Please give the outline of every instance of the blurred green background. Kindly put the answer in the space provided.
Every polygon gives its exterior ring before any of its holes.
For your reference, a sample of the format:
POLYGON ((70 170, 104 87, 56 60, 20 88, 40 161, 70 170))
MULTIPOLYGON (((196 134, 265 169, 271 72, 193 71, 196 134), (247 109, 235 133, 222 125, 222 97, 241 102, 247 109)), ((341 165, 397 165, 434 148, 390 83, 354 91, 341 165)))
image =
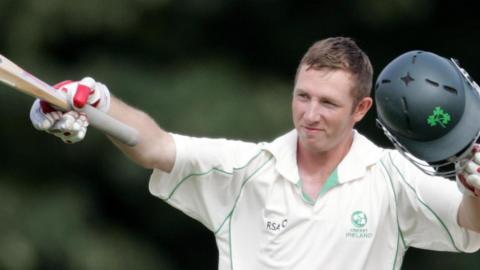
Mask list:
MULTIPOLYGON (((458 58, 473 77, 480 72, 477 29, 480 24, 473 1, 387 0, 299 1, 292 0, 0 0, 0 52, 34 74, 52 84, 65 79, 77 79, 90 75, 108 85, 115 95, 149 113, 167 130, 198 136, 222 137, 258 141, 268 141, 292 128, 290 113, 290 97, 293 78, 298 62, 305 51, 314 41, 330 36, 351 36, 369 54, 377 74, 388 61, 406 51, 416 49, 430 50, 442 55, 458 58)), ((14 270, 53 269, 217 269, 217 253, 213 236, 202 226, 149 194, 147 185, 150 172, 131 163, 96 130, 90 129, 86 141, 68 147, 52 136, 33 130, 28 115, 32 99, 1 85, 0 90, 0 130, 0 240, 0 269, 14 270)), ((439 253, 410 249, 406 256, 403 269, 477 269, 480 255, 439 253)), ((374 123, 374 110, 357 128, 383 146, 389 145, 374 123)))

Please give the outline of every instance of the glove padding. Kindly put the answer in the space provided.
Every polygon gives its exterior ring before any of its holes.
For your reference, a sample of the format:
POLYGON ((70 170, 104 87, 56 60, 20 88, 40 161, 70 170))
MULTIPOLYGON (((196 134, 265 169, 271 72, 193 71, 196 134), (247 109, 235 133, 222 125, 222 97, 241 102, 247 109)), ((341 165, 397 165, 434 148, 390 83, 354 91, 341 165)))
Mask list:
MULTIPOLYGON (((38 130, 45 131, 62 139, 63 142, 71 144, 83 140, 86 134, 89 123, 87 118, 83 113, 75 111, 62 112, 57 108, 44 101, 38 99, 33 102, 30 112, 30 118, 34 127, 38 130)), ((67 99, 69 104, 72 108, 79 109, 83 108, 85 104, 89 104, 104 112, 108 111, 110 103, 110 94, 108 88, 104 85, 95 81, 91 78, 87 77, 78 82, 70 81, 65 81, 53 86, 57 89, 66 93, 67 99)))
MULTIPOLYGON (((91 77, 86 77, 79 81, 69 81, 71 80, 64 81, 55 85, 54 88, 62 91, 66 93, 68 104, 69 102, 70 107, 77 110, 83 108, 87 104, 91 105, 101 111, 106 112, 108 111, 110 104, 110 93, 108 89, 104 84, 97 82, 91 77)), ((47 113, 51 111, 58 110, 46 102, 41 100, 41 104, 43 112, 47 113)))
POLYGON ((459 189, 465 194, 471 195, 473 196, 480 197, 480 145, 474 145, 472 153, 462 164, 463 169, 458 173, 456 178, 459 189))
POLYGON ((30 112, 30 116, 33 126, 38 130, 52 134, 60 138, 64 142, 70 144, 79 142, 85 137, 89 123, 85 115, 75 111, 70 111, 65 113, 58 111, 54 111, 47 113, 43 112, 40 104, 40 100, 37 99, 33 105, 30 112))

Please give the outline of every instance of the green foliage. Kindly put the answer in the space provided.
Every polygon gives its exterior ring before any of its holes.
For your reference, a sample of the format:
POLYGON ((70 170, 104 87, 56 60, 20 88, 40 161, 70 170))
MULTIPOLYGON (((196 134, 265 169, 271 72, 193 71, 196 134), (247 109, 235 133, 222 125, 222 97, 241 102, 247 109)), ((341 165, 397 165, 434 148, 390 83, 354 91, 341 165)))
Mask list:
POLYGON ((420 23, 426 21, 430 17, 431 13, 434 9, 432 6, 436 5, 436 2, 431 0, 387 0, 383 1, 367 0, 352 0, 353 4, 356 8, 356 14, 351 14, 359 17, 359 19, 368 24, 373 26, 383 24, 392 24, 402 22, 406 20, 414 21, 420 23))
POLYGON ((20 187, 14 184, 11 177, 3 175, 0 182, 0 246, 0 268, 8 270, 22 269, 37 269, 42 264, 51 269, 169 269, 173 269, 167 259, 161 257, 149 243, 136 239, 124 229, 117 225, 111 224, 106 226, 96 210, 91 197, 86 193, 77 187, 62 185, 62 179, 58 178, 55 186, 37 184, 37 188, 29 187, 20 187))

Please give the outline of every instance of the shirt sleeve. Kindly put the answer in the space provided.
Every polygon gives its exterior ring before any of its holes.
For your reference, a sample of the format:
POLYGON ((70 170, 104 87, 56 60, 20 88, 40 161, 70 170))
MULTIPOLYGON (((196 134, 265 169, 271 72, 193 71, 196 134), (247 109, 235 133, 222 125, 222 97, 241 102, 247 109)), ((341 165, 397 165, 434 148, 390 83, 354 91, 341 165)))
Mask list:
POLYGON ((176 145, 176 157, 173 169, 168 173, 155 168, 149 180, 149 189, 152 194, 164 200, 169 204, 202 223, 209 229, 213 231, 217 230, 227 219, 241 190, 242 185, 244 181, 245 167, 259 158, 262 149, 256 144, 239 141, 220 139, 198 138, 172 134, 176 145))
POLYGON ((390 168, 390 172, 394 179, 397 204, 398 219, 400 230, 407 245, 418 248, 441 251, 468 252, 473 252, 480 249, 480 234, 463 228, 458 225, 458 211, 463 195, 458 189, 456 183, 447 179, 439 177, 426 175, 405 158, 399 152, 389 152, 388 157, 390 168))

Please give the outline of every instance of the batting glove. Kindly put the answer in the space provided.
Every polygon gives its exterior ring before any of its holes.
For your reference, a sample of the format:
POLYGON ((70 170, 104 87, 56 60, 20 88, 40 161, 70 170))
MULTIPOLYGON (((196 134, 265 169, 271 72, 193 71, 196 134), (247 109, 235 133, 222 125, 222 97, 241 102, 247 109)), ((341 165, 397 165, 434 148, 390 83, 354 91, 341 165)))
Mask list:
POLYGON ((480 145, 476 144, 473 148, 472 153, 467 160, 464 161, 462 165, 463 168, 460 173, 458 173, 456 178, 459 189, 465 194, 471 195, 473 196, 480 197, 480 145))
MULTIPOLYGON (((30 118, 34 127, 38 130, 45 131, 61 138, 64 143, 75 143, 81 141, 86 135, 88 124, 88 120, 86 116, 80 112, 75 111, 63 112, 46 102, 38 99, 34 101, 30 113, 30 118)), ((64 81, 54 86, 54 88, 66 93, 68 103, 74 109, 79 110, 87 104, 91 105, 102 111, 107 112, 110 104, 110 94, 108 88, 104 85, 95 81, 91 78, 87 77, 78 82, 74 81, 64 81)))

